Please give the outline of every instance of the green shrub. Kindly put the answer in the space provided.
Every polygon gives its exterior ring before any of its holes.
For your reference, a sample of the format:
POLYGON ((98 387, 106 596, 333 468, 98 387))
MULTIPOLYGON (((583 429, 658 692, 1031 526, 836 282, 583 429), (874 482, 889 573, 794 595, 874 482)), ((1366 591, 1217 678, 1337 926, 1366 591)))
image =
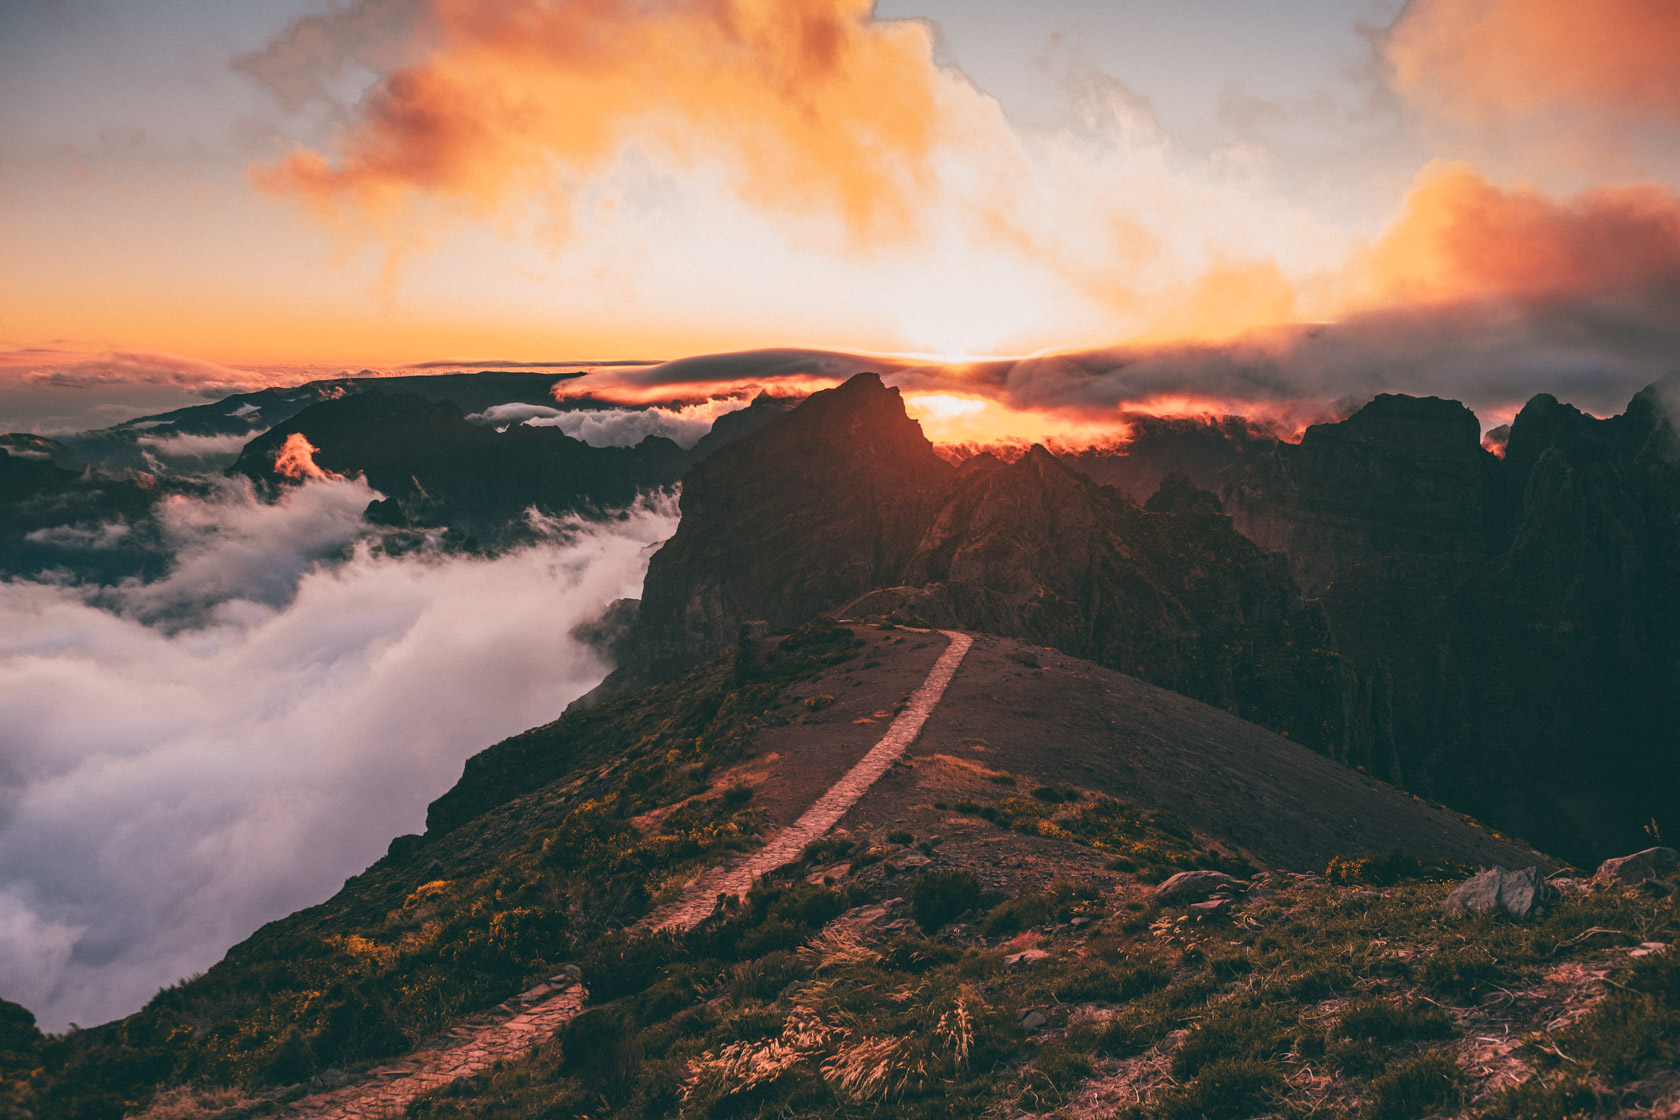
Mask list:
POLYGON ((1369 1120, 1417 1120, 1459 1108, 1464 1098, 1465 1075, 1455 1058, 1445 1053, 1430 1053, 1393 1067, 1370 1082, 1366 1097, 1365 1117, 1369 1120))
POLYGON ((1478 1120, 1589 1120, 1601 1114, 1597 1093, 1586 1082, 1570 1079, 1549 1082, 1536 1078, 1497 1093, 1477 1114, 1478 1120))
POLYGON ((1450 1037, 1454 1030, 1452 1021, 1436 1007, 1426 1004, 1406 1005, 1393 1000, 1369 997, 1351 1002, 1342 1009, 1332 1030, 1334 1035, 1341 1039, 1387 1045, 1409 1041, 1419 1041, 1450 1037))
POLYGON ((742 961, 731 968, 727 992, 736 1004, 749 999, 769 999, 775 996, 792 981, 805 974, 805 970, 793 952, 782 950, 769 953, 754 960, 742 961))
POLYGON ((719 797, 720 805, 725 809, 734 809, 743 807, 753 800, 756 791, 750 786, 736 785, 724 789, 719 797))
POLYGON ((892 941, 882 950, 881 965, 891 970, 912 973, 920 973, 960 960, 964 953, 956 947, 918 938, 900 938, 892 941))
POLYGON ((1617 1081, 1632 1078, 1660 1068, 1680 1066, 1680 950, 1640 959, 1617 980, 1618 985, 1596 1008, 1560 1036, 1558 1047, 1592 1070, 1617 1081))
POLYGON ((571 1020, 560 1034, 561 1070, 580 1078, 588 1089, 612 1100, 622 1099, 635 1087, 642 1062, 642 1048, 633 1027, 623 1016, 604 1010, 590 1010, 571 1020))
POLYGON ((801 857, 804 862, 810 864, 826 864, 835 862, 851 853, 856 846, 855 842, 848 838, 836 836, 828 836, 812 842, 805 849, 801 857))
POLYGON ((1228 1005, 1220 1008, 1188 1033, 1173 1054, 1171 1069, 1174 1077, 1183 1080, 1199 1075, 1204 1067, 1225 1059, 1250 1059, 1261 1061, 1275 1057, 1289 1048, 1294 1017, 1288 1009, 1273 1005, 1228 1005))
POLYGON ((1075 1050, 1057 1046, 1044 1049, 1022 1076, 1023 1088, 1020 1103, 1032 1111, 1041 1112, 1056 1108, 1067 1100, 1069 1092, 1093 1073, 1093 1064, 1087 1056, 1075 1050))
POLYGON ((1285 1085, 1281 1071, 1272 1063, 1250 1058, 1220 1058, 1208 1063, 1193 1081, 1181 1087, 1157 1093, 1144 1107, 1135 1107, 1118 1114, 1126 1120, 1241 1120, 1266 1110, 1285 1085))
POLYGON ((1394 850, 1376 853, 1362 853, 1345 857, 1332 857, 1325 871, 1326 880, 1335 885, 1368 885, 1389 886, 1407 878, 1416 878, 1423 874, 1424 866, 1416 857, 1394 850))
POLYGON ((1467 943, 1462 945, 1442 948, 1426 956, 1414 971, 1414 978, 1425 987, 1437 993, 1459 1000, 1471 1000, 1483 991, 1508 982, 1516 975, 1515 968, 1497 959, 1486 946, 1478 943, 1467 943))
POLYGON ((1093 883, 1060 883, 1043 892, 1028 892, 994 907, 987 915, 984 928, 988 936, 1019 932, 1037 925, 1053 922, 1064 922, 1079 914, 1094 916, 1102 914, 1100 889, 1093 883))
POLYGON ((635 933, 621 932, 602 937, 591 945, 579 963, 592 1002, 603 1002, 638 992, 647 987, 667 964, 685 957, 679 937, 669 931, 635 933))
POLYGON ((307 1080, 315 1071, 314 1057, 301 1031, 294 1025, 287 1029, 263 1071, 265 1078, 276 1084, 293 1084, 307 1080))
POLYGON ((1069 1002, 1093 1002, 1122 1003, 1165 987, 1171 978, 1171 971, 1155 960, 1126 964, 1094 964, 1075 970, 1063 978, 1055 988, 1056 998, 1069 1002))
POLYGON ((889 832, 887 837, 890 842, 902 845, 909 845, 915 840, 914 835, 910 831, 903 829, 894 829, 889 832))
POLYGON ((958 870, 933 870, 919 874, 912 891, 911 908, 912 916, 925 932, 932 933, 966 912, 980 907, 981 887, 977 877, 971 872, 958 870))

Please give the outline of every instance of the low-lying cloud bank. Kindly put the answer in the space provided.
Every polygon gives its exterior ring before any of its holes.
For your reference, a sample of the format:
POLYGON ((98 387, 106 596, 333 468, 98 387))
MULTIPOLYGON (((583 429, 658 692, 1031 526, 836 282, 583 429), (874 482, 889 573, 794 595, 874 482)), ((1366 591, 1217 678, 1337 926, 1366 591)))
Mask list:
POLYGON ((556 427, 568 436, 595 447, 627 447, 636 445, 649 436, 667 437, 685 449, 690 449, 709 432, 718 417, 748 406, 751 398, 742 395, 711 399, 679 407, 576 409, 567 411, 526 403, 512 403, 493 407, 470 418, 502 427, 518 424, 534 427, 556 427))
POLYGON ((609 522, 560 521, 544 541, 494 558, 380 553, 364 537, 359 512, 372 493, 361 481, 308 482, 271 507, 238 490, 172 507, 166 514, 179 565, 166 580, 100 593, 43 582, 0 582, 0 719, 8 747, 0 761, 0 994, 29 1006, 49 1029, 99 1022, 136 1010, 161 986, 206 968, 260 924, 320 900, 382 853, 392 836, 422 828, 425 805, 455 779, 466 756, 499 739, 550 719, 602 677, 607 667, 570 633, 615 598, 637 594, 650 551, 676 527, 674 500, 650 500, 609 522))

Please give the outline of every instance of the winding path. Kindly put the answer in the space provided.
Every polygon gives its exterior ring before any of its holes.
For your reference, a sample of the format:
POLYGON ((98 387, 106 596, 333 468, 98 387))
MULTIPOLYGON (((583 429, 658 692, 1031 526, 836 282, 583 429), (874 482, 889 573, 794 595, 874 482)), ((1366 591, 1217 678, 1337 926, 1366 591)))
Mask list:
POLYGON ((973 641, 968 635, 943 630, 950 644, 937 660, 925 680, 874 747, 792 824, 733 867, 720 867, 690 885, 679 900, 651 915, 640 924, 648 928, 691 928, 712 913, 721 895, 745 896, 756 879, 796 859, 809 844, 826 834, 911 745, 941 698, 973 641))
MULTIPOLYGON (((400 1115, 416 1096, 484 1070, 497 1062, 523 1057, 581 1011, 588 994, 582 985, 568 976, 557 977, 451 1029, 430 1045, 397 1062, 377 1068, 344 1085, 296 1101, 282 1114, 291 1120, 379 1120, 400 1115)), ((968 635, 942 630, 949 643, 922 683, 876 745, 792 824, 775 835, 764 846, 733 864, 703 874, 674 902, 643 919, 640 928, 691 928, 712 913, 721 895, 743 896, 758 878, 796 859, 810 843, 827 833, 912 744, 944 694, 973 641, 968 635)))

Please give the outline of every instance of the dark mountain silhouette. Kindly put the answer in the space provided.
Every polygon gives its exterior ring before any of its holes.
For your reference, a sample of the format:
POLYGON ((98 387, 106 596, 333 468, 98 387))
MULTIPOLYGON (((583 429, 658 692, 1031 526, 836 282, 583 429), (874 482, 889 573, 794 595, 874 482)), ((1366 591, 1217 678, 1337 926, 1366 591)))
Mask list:
POLYGON ((874 374, 860 374, 835 389, 813 394, 790 413, 700 462, 683 478, 682 519, 675 534, 652 558, 637 619, 619 650, 626 663, 604 689, 603 696, 656 680, 732 644, 742 623, 759 619, 776 628, 792 626, 871 589, 897 582, 931 514, 938 492, 954 473, 905 413, 898 391, 886 388, 874 374))
MULTIPOLYGON (((594 702, 480 752, 430 809, 426 834, 405 836, 327 901, 275 921, 123 1021, 43 1037, 27 1010, 0 1000, 0 1113, 85 1120, 229 1116, 664 1117, 1083 1115, 1588 1115, 1610 1101, 1673 1112, 1680 1023, 1676 854, 1657 848, 1588 883, 1544 855, 1323 756, 1347 726, 1387 729, 1389 752, 1442 786, 1531 757, 1573 770, 1580 796, 1610 788, 1607 763, 1662 771, 1656 722, 1625 724, 1626 760, 1568 737, 1593 697, 1654 722, 1674 640, 1675 436, 1656 389, 1607 422, 1539 397, 1517 418, 1503 462, 1465 450, 1477 434, 1451 402, 1391 400, 1249 464, 1222 497, 1256 536, 1273 533, 1284 556, 1240 534, 1198 474, 1167 471, 1145 509, 1037 447, 1011 465, 983 455, 954 468, 934 454, 893 390, 866 374, 799 404, 747 409, 686 472, 681 528, 657 557, 620 643, 627 660, 594 702), (1454 884, 1487 863, 1530 891, 1497 915, 1454 917, 1454 884), (714 870, 771 854, 777 861, 739 901, 716 900, 714 870), (838 792, 849 797, 834 828, 777 842, 838 792), (1319 600, 1300 597, 1289 567, 1325 582, 1319 600), (1509 759, 1470 738, 1504 725, 1509 759), (853 780, 895 735, 902 754, 853 780), (1429 727, 1461 737, 1411 755, 1429 727), (673 908, 698 907, 692 927, 659 922, 673 908)), ((449 514, 477 502, 578 501, 667 464, 675 445, 579 451, 536 428, 497 434, 438 401, 362 393, 294 416, 325 469, 377 472, 398 496, 382 515, 449 514), (455 471, 456 490, 421 485, 455 471)), ((1571 812, 1560 778, 1544 771, 1516 796, 1571 812)), ((279 430, 244 465, 271 474, 279 430)))
POLYGON ((1680 580, 1680 478, 1665 385, 1641 393, 1625 415, 1600 422, 1542 395, 1518 415, 1503 459, 1482 448, 1477 419, 1458 402, 1385 394, 1342 422, 1311 426, 1297 446, 1213 424, 1151 436, 1183 464, 1198 447, 1212 456, 1195 475, 1171 471, 1144 510, 1039 448, 1011 465, 981 454, 950 470, 904 416, 895 394, 865 374, 810 402, 690 475, 679 532, 653 560, 639 613, 618 646, 621 667, 586 704, 663 676, 727 645, 746 621, 785 627, 816 610, 879 613, 1018 637, 1091 659, 1220 706, 1585 863, 1637 843, 1680 793, 1680 580), (1196 479, 1227 480, 1217 499, 1196 479))
POLYGON ((122 579, 163 574, 169 559, 152 517, 160 500, 170 494, 201 493, 203 486, 183 480, 160 480, 145 472, 105 473, 91 470, 62 442, 26 434, 0 435, 0 578, 52 571, 73 573, 92 582, 113 583, 122 579))
POLYGON ((524 371, 485 371, 477 373, 384 376, 364 375, 322 379, 291 387, 275 387, 231 395, 212 402, 145 416, 107 428, 64 437, 65 443, 92 465, 108 471, 151 468, 142 440, 182 436, 223 436, 254 435, 282 423, 315 404, 367 392, 417 395, 431 401, 448 401, 469 415, 500 404, 521 403, 559 407, 552 394, 556 384, 582 376, 577 373, 543 373, 524 371))
MULTIPOLYGON (((577 510, 627 506, 642 492, 675 484, 687 464, 687 454, 671 440, 651 436, 634 448, 594 448, 553 428, 511 427, 505 432, 467 421, 459 405, 412 395, 366 392, 314 405, 248 443, 231 470, 262 482, 274 482, 275 457, 292 433, 303 434, 317 450, 313 458, 320 468, 340 474, 365 474, 369 484, 395 502, 408 523, 452 528, 490 545, 519 537, 527 508, 550 516, 577 510)), ((395 509, 378 510, 387 522, 400 520, 395 509)))
POLYGON ((872 374, 860 374, 834 390, 815 394, 793 412, 697 467, 685 478, 680 528, 652 560, 637 620, 618 648, 622 666, 587 703, 658 679, 730 644, 743 623, 761 620, 776 629, 883 589, 846 607, 848 613, 898 612, 923 622, 982 630, 1055 646, 1222 706, 1327 750, 1336 724, 1337 680, 1319 617, 1301 603, 1280 560, 1255 547, 1217 517, 1147 514, 1114 490, 1100 487, 1038 448, 1012 465, 982 454, 955 471, 936 454, 898 397, 872 374))
POLYGON ((268 485, 275 482, 274 458, 289 437, 300 433, 317 449, 314 460, 322 469, 345 475, 361 474, 387 498, 370 508, 370 519, 385 525, 445 527, 489 545, 505 544, 527 534, 526 510, 553 515, 623 508, 645 492, 674 486, 691 465, 789 408, 787 399, 762 396, 747 408, 725 415, 692 451, 662 437, 648 437, 633 447, 593 447, 554 428, 514 425, 503 431, 467 420, 462 407, 451 400, 369 390, 315 404, 247 443, 231 470, 268 485))
POLYGON ((1120 448, 1095 448, 1062 454, 1062 459, 1094 481, 1117 488, 1138 504, 1146 502, 1169 475, 1179 474, 1189 479, 1195 487, 1215 494, 1256 458, 1269 452, 1279 441, 1275 433, 1244 418, 1233 416, 1209 418, 1169 417, 1129 414, 1126 419, 1131 435, 1120 448))
POLYGON ((1455 402, 1385 396, 1341 423, 1313 426, 1298 446, 1281 445, 1224 488, 1223 503, 1242 533, 1285 554, 1301 586, 1321 600, 1348 673, 1344 759, 1583 861, 1638 843, 1647 822, 1670 815, 1680 791, 1680 454, 1671 407, 1680 377, 1640 392, 1621 416, 1599 421, 1545 394, 1531 400, 1512 424, 1503 460, 1482 449, 1475 417, 1455 402))

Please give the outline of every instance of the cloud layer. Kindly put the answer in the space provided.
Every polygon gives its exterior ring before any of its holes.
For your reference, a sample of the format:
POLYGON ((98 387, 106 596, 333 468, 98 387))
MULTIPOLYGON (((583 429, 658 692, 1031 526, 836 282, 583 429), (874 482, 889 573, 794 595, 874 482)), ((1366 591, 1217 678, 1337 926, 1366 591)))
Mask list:
POLYGON ((521 422, 530 427, 556 427, 570 437, 596 447, 632 447, 649 436, 667 437, 688 450, 709 432, 719 416, 747 407, 751 400, 745 395, 731 398, 716 398, 676 408, 655 407, 640 409, 625 408, 562 410, 546 409, 532 414, 529 406, 502 406, 525 412, 521 422))
POLYGON ((1601 0, 1586 6, 1567 0, 1412 0, 1385 39, 1385 53, 1393 66, 1397 88, 1406 96, 1439 112, 1485 123, 1540 116, 1560 110, 1580 110, 1620 119, 1643 115, 1680 124, 1680 72, 1673 63, 1680 54, 1680 7, 1667 0, 1601 0))
MULTIPOLYGON (((727 0, 647 4, 620 0, 559 4, 522 0, 486 5, 468 0, 434 0, 420 24, 437 44, 421 61, 390 67, 370 92, 334 163, 313 151, 299 151, 257 174, 258 185, 321 205, 375 216, 421 191, 491 207, 544 179, 581 180, 606 170, 632 138, 685 161, 721 159, 733 169, 734 188, 746 198, 774 197, 778 204, 839 217, 857 237, 891 236, 911 227, 929 156, 945 125, 946 78, 932 63, 932 36, 920 23, 872 21, 870 0, 727 0)), ((361 22, 380 23, 364 3, 333 29, 318 20, 304 21, 264 57, 245 61, 246 70, 264 75, 288 98, 299 98, 322 65, 341 66, 340 54, 306 50, 298 64, 283 65, 307 43, 343 41, 361 22)))
POLYGON ((96 602, 76 588, 25 582, 0 583, 0 721, 8 739, 0 779, 0 996, 24 1002, 51 1028, 102 1021, 135 1010, 160 986, 205 968, 259 924, 329 896, 341 880, 376 859, 392 836, 421 828, 426 803, 449 786, 467 755, 500 738, 553 718, 606 669, 570 632, 616 597, 636 594, 650 548, 675 528, 674 502, 651 503, 606 523, 563 522, 546 542, 495 558, 380 555, 360 539, 359 512, 371 493, 360 482, 308 482, 271 507, 234 492, 168 514, 183 555, 175 575, 148 588, 130 586, 96 602))

